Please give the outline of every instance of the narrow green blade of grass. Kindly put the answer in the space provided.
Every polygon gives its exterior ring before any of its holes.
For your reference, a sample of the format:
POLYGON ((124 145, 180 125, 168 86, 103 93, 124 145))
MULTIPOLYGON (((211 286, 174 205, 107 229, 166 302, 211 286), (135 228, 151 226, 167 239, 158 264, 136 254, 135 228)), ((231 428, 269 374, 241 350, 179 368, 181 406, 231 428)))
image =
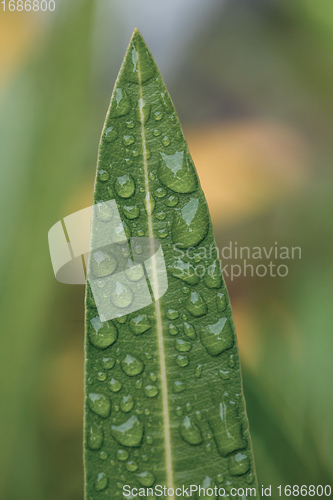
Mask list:
MULTIPOLYGON (((92 223, 92 249, 89 266, 86 306, 86 374, 85 445, 86 499, 122 498, 124 484, 134 489, 165 485, 170 488, 194 485, 210 488, 237 488, 256 487, 254 464, 243 395, 237 343, 229 298, 216 257, 214 236, 206 202, 173 105, 156 65, 142 37, 136 29, 133 35, 116 83, 101 139, 94 198, 98 208, 92 223), (116 229, 124 241, 96 248, 97 237, 103 239, 103 224, 114 216, 108 200, 113 200, 122 223, 116 229), (95 291, 100 286, 103 300, 112 314, 102 317, 95 291), (163 273, 163 259, 156 258, 158 246, 162 249, 167 272, 163 273), (146 296, 161 297, 143 305, 146 296), (149 245, 147 261, 139 256, 145 254, 147 240, 149 245), (132 238, 142 238, 142 245, 132 238)), ((200 498, 219 498, 215 495, 200 498)))

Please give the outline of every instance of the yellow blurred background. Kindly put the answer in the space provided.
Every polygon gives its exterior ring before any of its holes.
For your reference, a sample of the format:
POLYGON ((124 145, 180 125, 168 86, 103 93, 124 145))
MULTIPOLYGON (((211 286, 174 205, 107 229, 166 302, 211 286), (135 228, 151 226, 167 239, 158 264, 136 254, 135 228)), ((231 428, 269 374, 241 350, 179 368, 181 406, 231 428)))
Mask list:
MULTIPOLYGON (((140 29, 156 59, 178 111, 210 207, 218 246, 222 248, 232 243, 247 247, 301 246, 302 259, 289 260, 287 277, 227 277, 239 340, 245 392, 260 484, 329 484, 333 478, 333 404, 331 383, 333 379, 332 232, 333 199, 332 166, 333 58, 333 2, 322 0, 320 6, 310 0, 188 0, 163 2, 126 0, 122 1, 58 0, 54 13, 0 12, 0 195, 1 251, 0 448, 0 498, 6 500, 76 500, 83 499, 82 439, 83 383, 83 287, 62 285, 54 279, 48 251, 47 231, 58 219, 91 204, 98 141, 115 78, 135 24, 140 29)), ((239 258, 223 264, 241 264, 239 258)))

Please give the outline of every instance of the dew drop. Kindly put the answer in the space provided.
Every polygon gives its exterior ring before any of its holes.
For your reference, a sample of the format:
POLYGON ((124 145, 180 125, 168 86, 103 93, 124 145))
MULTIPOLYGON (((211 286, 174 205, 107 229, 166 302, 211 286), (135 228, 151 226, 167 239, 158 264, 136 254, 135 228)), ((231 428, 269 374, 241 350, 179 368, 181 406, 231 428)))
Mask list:
POLYGON ((163 112, 159 111, 157 111, 154 113, 154 117, 155 121, 159 121, 158 122, 162 120, 163 116, 163 112))
MULTIPOLYGON (((206 476, 203 481, 201 485, 201 486, 205 491, 209 489, 210 489, 214 492, 215 483, 213 479, 211 477, 207 476, 206 476)), ((213 493, 212 495, 208 495, 206 492, 201 498, 201 500, 217 500, 218 497, 213 493)))
POLYGON ((126 218, 130 220, 137 219, 140 215, 140 210, 138 206, 136 205, 125 205, 122 207, 123 211, 123 212, 126 218))
POLYGON ((129 457, 129 452, 127 450, 119 449, 117 451, 117 459, 122 462, 127 460, 129 457))
POLYGON ((97 374, 97 379, 100 381, 104 381, 106 380, 106 376, 105 372, 103 372, 99 371, 97 374))
POLYGON ((247 454, 241 452, 237 452, 236 455, 229 457, 229 464, 228 462, 229 470, 230 474, 234 476, 238 476, 246 474, 250 468, 250 463, 247 454))
POLYGON ((141 315, 135 317, 130 320, 130 328, 131 332, 135 335, 139 335, 147 331, 152 325, 152 323, 149 318, 147 314, 139 314, 141 315))
POLYGON ((201 343, 206 349, 209 354, 215 356, 220 354, 224 351, 232 347, 234 343, 234 336, 233 331, 230 325, 230 321, 225 318, 220 318, 217 323, 212 324, 202 328, 200 335, 201 343))
POLYGON ((166 213, 162 211, 160 211, 156 213, 155 214, 156 219, 160 220, 164 220, 166 217, 166 213))
POLYGON ((207 235, 210 224, 208 211, 206 201, 200 197, 191 197, 189 201, 181 208, 175 208, 172 226, 172 235, 173 243, 178 245, 178 248, 187 248, 198 245, 207 235))
POLYGON ((129 135, 124 135, 123 138, 123 143, 125 146, 129 146, 135 143, 135 138, 133 136, 129 135))
POLYGON ((209 288, 220 288, 222 285, 222 279, 220 265, 219 261, 214 261, 212 265, 206 270, 206 272, 204 276, 204 281, 205 285, 209 288))
POLYGON ((137 389, 141 389, 143 384, 143 383, 142 379, 138 379, 135 381, 135 385, 137 389))
POLYGON ((113 378, 112 378, 109 383, 109 387, 112 392, 119 392, 121 390, 122 386, 121 382, 113 378))
POLYGON ((169 273, 173 276, 191 285, 195 285, 199 282, 199 278, 195 271, 194 267, 190 263, 186 263, 179 258, 174 261, 172 265, 168 269, 169 273))
POLYGON ((99 458, 104 461, 108 458, 108 454, 104 451, 101 451, 99 454, 99 458))
POLYGON ((182 352, 188 352, 192 349, 192 345, 190 342, 182 340, 177 338, 175 341, 175 347, 177 351, 182 352))
POLYGON ((159 391, 157 387, 154 385, 148 385, 144 387, 144 392, 147 397, 151 398, 156 397, 159 391))
POLYGON ((186 388, 185 383, 182 381, 175 381, 173 384, 173 392, 175 393, 179 393, 183 392, 186 388))
POLYGON ((154 76, 155 72, 155 65, 151 55, 142 41, 138 38, 134 38, 132 42, 131 47, 126 60, 125 69, 125 74, 128 81, 132 83, 140 84, 144 83, 154 76))
POLYGON ((103 443, 103 430, 102 426, 94 422, 89 426, 88 431, 88 445, 91 450, 99 450, 101 447, 103 443))
POLYGON ((176 359, 176 363, 181 367, 185 367, 188 366, 189 362, 189 358, 185 355, 178 355, 176 359))
POLYGON ((115 440, 121 445, 131 447, 136 447, 140 445, 142 441, 144 428, 142 423, 138 419, 134 414, 129 419, 122 424, 117 426, 112 424, 111 429, 111 433, 115 440))
POLYGON ((129 98, 125 91, 120 88, 116 88, 114 94, 114 99, 112 100, 111 107, 111 115, 115 117, 125 116, 130 111, 131 107, 131 103, 129 98))
POLYGON ((103 182, 104 182, 108 180, 109 180, 109 173, 105 170, 101 169, 101 171, 100 169, 98 173, 99 175, 99 179, 103 182))
POLYGON ((145 487, 150 487, 154 484, 155 480, 155 476, 150 472, 148 471, 144 471, 144 472, 137 474, 136 475, 137 478, 140 484, 145 487))
POLYGON ((101 278, 109 275, 113 273, 116 269, 118 264, 116 258, 112 255, 100 250, 93 252, 91 262, 91 266, 94 276, 101 278))
POLYGON ((167 237, 168 236, 168 232, 166 228, 164 228, 159 230, 158 229, 157 233, 159 237, 163 239, 167 237))
POLYGON ((186 303, 185 304, 186 309, 195 317, 200 317, 206 314, 207 312, 207 305, 205 301, 202 297, 198 292, 191 292, 190 296, 186 303))
POLYGON ((116 307, 121 308, 125 308, 129 306, 132 302, 133 298, 133 293, 130 288, 126 285, 122 284, 121 282, 117 281, 114 288, 111 293, 111 298, 112 302, 116 307))
POLYGON ((126 395, 128 396, 123 396, 123 397, 120 403, 120 408, 122 412, 126 413, 132 410, 134 406, 134 400, 132 396, 130 395, 126 395))
POLYGON ((190 324, 186 322, 184 322, 183 328, 184 326, 184 331, 185 335, 191 339, 192 340, 196 339, 196 335, 195 328, 190 324))
POLYGON ((162 132, 158 129, 156 129, 153 131, 153 135, 156 137, 160 136, 162 132))
POLYGON ((139 374, 143 371, 144 367, 144 365, 142 361, 128 354, 127 354, 121 363, 121 366, 125 374, 129 376, 135 376, 139 374))
POLYGON ((189 402, 187 402, 185 406, 185 409, 187 413, 190 413, 192 410, 192 404, 189 402))
POLYGON ((195 369, 194 375, 196 378, 200 378, 202 373, 203 368, 204 367, 200 364, 199 363, 195 369))
POLYGON ((97 415, 103 418, 107 418, 110 414, 111 410, 111 404, 110 400, 106 395, 98 393, 89 393, 87 399, 88 405, 91 411, 93 412, 97 415))
POLYGON ((132 176, 128 174, 124 174, 124 175, 117 178, 115 182, 115 189, 117 194, 122 198, 129 198, 134 194, 135 190, 135 184, 134 180, 132 176))
POLYGON ((182 406, 177 406, 175 410, 176 417, 177 416, 181 416, 183 415, 183 411, 181 407, 182 406))
POLYGON ((230 372, 231 371, 227 370, 220 369, 219 372, 220 377, 224 380, 226 380, 230 378, 230 372))
POLYGON ((169 309, 168 309, 166 313, 166 317, 170 320, 174 320, 178 318, 179 316, 179 312, 176 310, 171 308, 169 309))
MULTIPOLYGON (((191 161, 184 151, 179 151, 171 155, 161 152, 161 158, 158 171, 158 175, 160 182, 173 191, 179 193, 193 193, 198 187, 198 181, 196 173, 191 161)), ((167 136, 163 136, 162 143, 166 146, 170 144, 170 140, 167 136)))
POLYGON ((162 198, 166 196, 167 192, 165 188, 161 187, 160 187, 156 189, 155 189, 154 193, 157 198, 162 198))
POLYGON ((202 433, 200 429, 191 417, 185 416, 182 422, 179 426, 179 432, 184 441, 191 445, 200 445, 203 441, 202 433))
POLYGON ((216 296, 217 308, 219 312, 224 312, 225 309, 227 304, 226 295, 220 292, 218 292, 216 296))
POLYGON ((177 205, 179 200, 178 201, 178 197, 174 195, 171 195, 166 198, 165 203, 168 207, 173 207, 177 205))
POLYGON ((118 334, 115 326, 111 321, 105 322, 101 322, 98 316, 91 320, 91 324, 93 328, 89 328, 89 337, 90 341, 96 348, 100 349, 104 349, 108 347, 114 343, 117 339, 118 334))
POLYGON ((144 275, 143 267, 140 265, 133 265, 133 266, 125 270, 125 273, 127 277, 130 281, 135 282, 139 281, 144 275))
POLYGON ((178 328, 173 324, 171 323, 168 328, 168 331, 170 335, 174 336, 178 334, 179 332, 178 328))
POLYGON ((126 463, 126 469, 130 472, 135 472, 137 470, 139 466, 138 466, 137 462, 133 461, 130 461, 126 463))
POLYGON ((151 372, 149 376, 149 377, 152 382, 156 382, 157 378, 156 374, 152 372, 151 372))
POLYGON ((165 135, 161 140, 162 145, 165 146, 166 146, 170 145, 171 141, 169 137, 165 135))
POLYGON ((173 107, 171 100, 168 94, 164 92, 161 92, 161 98, 163 106, 168 113, 169 113, 172 111, 173 107))
POLYGON ((153 440, 152 436, 147 435, 149 436, 146 437, 146 441, 148 445, 152 445, 153 444, 153 440))
POLYGON ((116 127, 112 126, 111 126, 107 128, 104 133, 105 140, 108 142, 112 142, 116 140, 118 136, 118 133, 116 127))
POLYGON ((145 103, 145 102, 141 97, 138 102, 138 106, 135 109, 135 117, 138 122, 143 122, 144 126, 146 124, 149 119, 151 110, 151 106, 149 103, 145 103))
POLYGON ((103 491, 107 486, 108 482, 108 478, 106 474, 103 472, 98 474, 96 479, 95 482, 95 490, 99 492, 99 491, 103 491))
POLYGON ((218 475, 217 473, 216 480, 218 483, 222 483, 224 479, 224 478, 223 474, 219 473, 218 475))
POLYGON ((153 181, 154 181, 156 177, 154 173, 153 172, 149 172, 149 179, 153 181))
POLYGON ((132 129, 136 126, 135 125, 134 121, 131 120, 126 122, 126 126, 128 129, 132 129))

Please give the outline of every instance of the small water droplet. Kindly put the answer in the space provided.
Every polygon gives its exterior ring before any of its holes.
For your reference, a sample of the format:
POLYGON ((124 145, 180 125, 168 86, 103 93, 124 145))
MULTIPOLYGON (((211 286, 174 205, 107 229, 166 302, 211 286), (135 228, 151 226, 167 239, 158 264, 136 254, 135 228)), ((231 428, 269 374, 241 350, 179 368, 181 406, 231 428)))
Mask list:
POLYGON ((103 356, 102 361, 103 368, 108 370, 113 368, 115 364, 115 360, 112 358, 108 357, 104 357, 103 356))
POLYGON ((226 380, 230 378, 230 372, 231 371, 227 370, 220 369, 219 372, 220 377, 224 380, 226 380))
POLYGON ((227 300, 226 296, 224 293, 218 292, 216 296, 217 308, 220 313, 224 312, 225 308, 226 310, 227 300))
POLYGON ((133 409, 134 405, 134 400, 132 396, 130 395, 126 395, 128 396, 123 396, 123 397, 120 403, 120 408, 122 412, 127 413, 133 409))
POLYGON ((118 88, 115 89, 114 95, 114 99, 112 99, 111 110, 111 115, 115 117, 125 116, 129 112, 131 108, 131 104, 130 100, 125 91, 118 87, 118 88))
POLYGON ((177 406, 175 410, 176 417, 177 416, 181 416, 183 415, 183 411, 181 407, 182 406, 177 406))
POLYGON ((162 120, 163 116, 163 112, 159 111, 157 111, 154 113, 154 117, 155 121, 159 121, 158 122, 162 120))
POLYGON ((153 131, 153 135, 156 137, 160 136, 162 132, 158 129, 156 129, 153 131))
POLYGON ((136 205, 124 205, 122 208, 124 214, 126 218, 130 220, 137 219, 140 215, 140 210, 138 206, 136 205))
POLYGON ((173 324, 171 323, 170 322, 168 330, 170 335, 174 336, 178 334, 179 332, 178 328, 173 324))
POLYGON ((119 392, 121 390, 122 386, 121 382, 113 378, 112 378, 109 383, 109 387, 112 392, 119 392))
POLYGON ((149 172, 149 179, 153 181, 154 181, 156 177, 154 173, 153 172, 149 172))
POLYGON ((178 355, 176 359, 176 363, 181 367, 185 367, 188 366, 189 362, 189 358, 185 355, 178 355))
POLYGON ((88 405, 91 411, 103 418, 107 418, 110 414, 111 410, 111 404, 110 400, 106 395, 98 393, 89 393, 87 399, 88 405))
POLYGON ((148 435, 147 437, 146 435, 146 441, 148 445, 152 445, 153 444, 153 440, 152 436, 148 435))
POLYGON ((118 334, 117 329, 111 321, 105 322, 101 322, 98 316, 91 320, 91 324, 93 328, 89 328, 89 337, 90 341, 96 348, 100 349, 104 349, 108 347, 114 343, 117 339, 118 334))
POLYGON ((144 387, 144 392, 147 397, 152 398, 156 396, 157 396, 158 392, 159 392, 158 388, 154 385, 148 385, 144 387))
POLYGON ((139 35, 135 35, 132 42, 126 61, 125 68, 125 74, 128 81, 132 83, 141 84, 145 83, 154 76, 156 67, 151 55, 144 44, 139 35))
POLYGON ((117 426, 112 424, 111 429, 111 433, 115 440, 121 445, 131 447, 136 447, 140 445, 142 441, 144 429, 142 424, 134 414, 129 419, 122 424, 117 426))
POLYGON ((174 211, 174 216, 172 226, 172 235, 173 243, 178 245, 178 248, 187 248, 198 245, 207 235, 210 225, 208 209, 205 200, 201 197, 191 197, 189 201, 181 208, 176 208, 174 211))
POLYGON ((149 376, 149 377, 152 382, 156 382, 157 378, 156 374, 152 372, 151 372, 149 376))
POLYGON ((190 263, 186 263, 179 258, 174 261, 172 265, 168 267, 168 270, 171 275, 191 285, 195 285, 199 282, 199 278, 195 271, 194 267, 190 263))
POLYGON ((116 269, 118 264, 116 258, 112 255, 100 250, 93 252, 91 260, 91 265, 92 271, 95 276, 99 278, 107 276, 113 273, 116 269))
POLYGON ((168 236, 168 232, 166 228, 164 228, 159 230, 158 229, 157 233, 159 237, 163 239, 167 237, 168 236))
POLYGON ((179 432, 184 441, 191 445, 198 445, 202 443, 203 439, 202 434, 200 429, 191 417, 185 416, 182 422, 179 426, 179 432))
POLYGON ((166 317, 170 320, 174 320, 178 318, 179 316, 179 312, 176 310, 171 308, 169 309, 168 309, 166 313, 166 317))
POLYGON ((142 361, 128 354, 127 354, 121 363, 121 366, 126 375, 131 376, 135 376, 139 374, 143 371, 144 367, 144 365, 142 361))
POLYGON ((137 389, 141 389, 143 384, 143 383, 142 379, 138 379, 135 381, 135 385, 137 389))
POLYGON ((108 478, 106 474, 103 472, 98 474, 96 479, 95 482, 95 490, 99 492, 99 491, 103 491, 107 486, 108 482, 108 478))
POLYGON ((141 315, 135 317, 131 319, 130 324, 130 328, 133 334, 135 335, 139 335, 145 332, 152 327, 152 323, 147 315, 148 314, 139 314, 141 315))
POLYGON ((135 109, 135 117, 138 122, 143 122, 144 126, 146 124, 149 119, 151 110, 151 106, 149 103, 145 103, 145 101, 141 98, 140 98, 137 106, 135 109))
POLYGON ((109 173, 105 170, 101 169, 101 171, 100 169, 98 173, 99 175, 99 179, 104 182, 109 180, 109 173))
POLYGON ((202 328, 200 332, 200 337, 202 345, 204 346, 209 354, 215 356, 220 354, 224 351, 232 347, 234 343, 234 336, 233 331, 230 325, 230 321, 226 318, 220 318, 217 323, 212 324, 202 328))
POLYGON ((134 121, 131 120, 126 122, 126 126, 128 129, 132 129, 136 126, 135 125, 134 121))
POLYGON ((186 322, 184 322, 183 327, 184 327, 184 331, 185 335, 191 339, 192 340, 196 339, 196 334, 194 326, 186 322))
POLYGON ((154 484, 155 480, 155 476, 150 472, 148 471, 144 471, 144 472, 137 474, 136 475, 137 478, 140 484, 145 487, 150 487, 154 484))
POLYGON ((224 477, 222 473, 219 473, 218 475, 217 473, 216 480, 218 483, 222 483, 224 481, 224 477))
POLYGON ((247 473, 250 467, 250 464, 248 456, 245 453, 239 452, 236 455, 229 457, 229 473, 234 476, 238 476, 243 475, 247 473))
POLYGON ((220 265, 219 261, 216 260, 207 269, 204 276, 204 281, 205 285, 209 288, 220 288, 222 285, 222 277, 221 272, 220 265))
POLYGON ((207 305, 205 301, 202 297, 198 292, 191 292, 191 294, 185 305, 186 309, 195 317, 200 317, 206 314, 207 312, 207 305))
POLYGON ((171 141, 169 137, 165 135, 161 140, 162 145, 165 146, 166 146, 170 145, 171 141))
POLYGON ((203 367, 203 365, 199 364, 198 364, 196 368, 195 367, 195 371, 194 374, 196 378, 200 378, 202 373, 203 367))
POLYGON ((121 308, 125 308, 129 306, 132 302, 133 298, 133 293, 130 288, 126 285, 122 284, 121 282, 117 281, 115 285, 114 289, 112 289, 111 294, 110 294, 112 302, 116 307, 121 308))
POLYGON ((156 219, 160 220, 164 220, 166 217, 166 213, 162 211, 160 211, 156 213, 155 214, 156 219))
POLYGON ((134 180, 132 176, 128 174, 124 174, 123 176, 120 176, 116 179, 115 186, 116 193, 122 198, 129 198, 134 194, 135 190, 135 184, 134 180))
POLYGON ((94 422, 89 426, 88 431, 88 445, 90 449, 95 450, 99 450, 101 447, 103 443, 103 427, 95 422, 94 422))
POLYGON ((187 402, 185 406, 185 409, 187 413, 190 413, 192 410, 192 404, 189 402, 187 402))
POLYGON ((230 355, 228 362, 229 367, 232 368, 235 366, 235 362, 234 357, 233 355, 230 355))
MULTIPOLYGON (((160 153, 161 157, 158 173, 159 181, 173 191, 179 193, 193 193, 198 187, 198 180, 191 158, 183 151, 179 151, 171 155, 164 153, 160 153)), ((170 139, 165 135, 162 140, 162 144, 166 146, 170 143, 170 139)))
POLYGON ((192 345, 190 342, 182 340, 177 338, 175 341, 175 347, 177 351, 182 352, 188 352, 192 349, 192 345))
POLYGON ((174 393, 178 393, 183 392, 186 388, 185 383, 182 381, 175 381, 173 384, 173 391, 174 393))
POLYGON ((129 146, 135 143, 135 138, 133 136, 129 135, 124 135, 123 138, 123 143, 125 146, 129 146))
POLYGON ((165 188, 161 187, 160 187, 156 189, 155 189, 154 193, 157 198, 162 198, 166 196, 167 192, 165 188))
POLYGON ((112 126, 109 126, 105 131, 104 136, 106 141, 108 142, 112 142, 116 140, 118 136, 118 133, 116 127, 112 126))
POLYGON ((168 207, 173 207, 177 205, 179 200, 177 196, 173 195, 171 195, 166 198, 165 203, 168 207))
POLYGON ((130 281, 135 282, 139 281, 144 275, 143 267, 140 265, 135 265, 132 263, 130 263, 134 265, 128 269, 125 270, 125 273, 127 277, 130 281))
POLYGON ((104 461, 108 458, 108 454, 104 451, 101 451, 99 454, 99 458, 104 461))
POLYGON ((100 381, 104 381, 106 380, 106 376, 105 372, 103 372, 99 371, 97 374, 97 379, 100 381))
POLYGON ((117 451, 117 459, 122 462, 127 460, 129 457, 129 452, 127 450, 119 449, 117 451))
POLYGON ((169 113, 172 111, 173 107, 172 102, 168 94, 164 92, 161 92, 161 98, 163 106, 168 113, 169 113))
POLYGON ((126 469, 130 472, 135 472, 137 470, 139 466, 138 466, 137 462, 133 461, 130 461, 126 463, 126 469))

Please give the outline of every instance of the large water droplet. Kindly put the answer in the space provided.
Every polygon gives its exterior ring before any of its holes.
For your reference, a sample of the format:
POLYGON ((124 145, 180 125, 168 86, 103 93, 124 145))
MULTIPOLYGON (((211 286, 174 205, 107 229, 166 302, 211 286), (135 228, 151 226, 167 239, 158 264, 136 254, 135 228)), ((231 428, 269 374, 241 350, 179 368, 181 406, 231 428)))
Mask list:
POLYGON ((158 392, 159 392, 158 388, 154 385, 148 385, 144 387, 144 392, 147 397, 152 398, 156 396, 157 396, 158 392))
POLYGON ((105 181, 109 180, 109 174, 106 170, 102 169, 98 171, 99 177, 99 179, 103 182, 107 182, 105 181))
POLYGON ((123 396, 123 397, 120 403, 120 408, 122 412, 126 413, 132 410, 134 406, 134 400, 132 396, 130 395, 126 395, 128 396, 123 396))
POLYGON ((103 491, 107 486, 108 482, 108 478, 106 474, 103 472, 98 474, 96 479, 95 482, 95 490, 99 492, 99 491, 103 491))
MULTIPOLYGON (((164 153, 160 153, 161 157, 158 173, 159 180, 167 187, 177 193, 190 193, 195 191, 198 186, 198 182, 196 173, 189 158, 182 150, 171 155, 164 153)), ((170 141, 168 137, 164 145, 168 145, 170 141)))
POLYGON ((99 277, 103 277, 107 276, 111 274, 116 270, 117 266, 117 261, 115 257, 103 251, 99 250, 92 253, 91 265, 94 276, 99 277))
POLYGON ((178 197, 174 195, 171 195, 167 197, 165 201, 166 206, 171 207, 173 207, 177 205, 179 200, 178 201, 178 197))
POLYGON ((121 382, 113 378, 111 378, 109 385, 110 390, 113 392, 119 392, 121 390, 122 386, 121 382))
POLYGON ((103 443, 103 427, 95 422, 93 422, 88 428, 88 445, 90 449, 95 450, 99 450, 101 447, 103 443))
POLYGON ((135 143, 135 138, 133 136, 129 135, 124 135, 123 138, 123 143, 125 146, 129 146, 135 143))
POLYGON ((137 121, 139 122, 143 122, 144 126, 148 120, 150 116, 151 109, 151 105, 150 104, 145 102, 142 98, 140 98, 137 106, 135 109, 135 116, 137 121))
POLYGON ((191 292, 190 296, 185 305, 186 309, 195 317, 200 317, 206 314, 207 312, 207 305, 205 301, 202 297, 198 292, 191 292))
POLYGON ((185 335, 191 339, 192 340, 196 339, 196 335, 195 328, 190 324, 186 322, 184 322, 184 331, 185 335))
POLYGON ((178 334, 179 332, 178 328, 173 324, 171 322, 168 328, 168 331, 170 335, 174 336, 178 334))
POLYGON ((179 426, 179 431, 181 436, 188 444, 193 445, 200 445, 203 441, 202 433, 200 429, 191 417, 185 416, 183 420, 179 426))
POLYGON ((137 478, 141 485, 145 487, 150 487, 154 484, 155 480, 155 476, 150 472, 148 471, 144 471, 144 472, 137 474, 136 475, 137 478))
POLYGON ((206 236, 208 232, 210 221, 207 206, 205 200, 201 197, 191 197, 189 201, 181 208, 175 208, 172 229, 172 237, 173 243, 177 244, 179 248, 187 248, 198 245, 206 236))
POLYGON ((211 409, 208 421, 212 431, 219 453, 224 457, 234 452, 242 449, 246 447, 246 442, 243 438, 241 424, 238 414, 237 404, 231 398, 228 393, 225 393, 221 402, 217 408, 211 409))
POLYGON ((187 352, 191 350, 192 348, 192 344, 189 342, 185 341, 181 339, 176 339, 175 342, 175 347, 177 351, 182 352, 187 352))
POLYGON ((250 463, 247 454, 240 452, 239 451, 236 455, 229 457, 229 471, 231 475, 237 475, 235 476, 243 475, 247 473, 250 467, 250 463))
POLYGON ((173 276, 191 285, 195 285, 199 282, 199 278, 195 271, 195 268, 189 263, 184 262, 182 259, 178 258, 178 259, 174 261, 172 265, 168 269, 169 273, 173 276))
POLYGON ((178 355, 176 359, 176 363, 181 367, 185 367, 188 366, 189 362, 189 358, 185 355, 178 355))
POLYGON ((202 328, 200 332, 200 337, 202 345, 206 348, 207 352, 213 356, 218 355, 224 351, 232 347, 234 343, 234 336, 233 331, 230 325, 230 321, 225 318, 220 318, 218 322, 207 326, 202 328))
POLYGON ((129 376, 135 376, 139 374, 143 371, 144 367, 144 365, 142 361, 128 354, 127 354, 121 363, 121 366, 124 372, 129 376))
POLYGON ((170 320, 174 320, 178 318, 179 316, 179 312, 176 310, 171 308, 169 309, 168 309, 166 313, 166 317, 170 320))
POLYGON ((226 310, 227 303, 227 299, 225 294, 220 292, 218 292, 216 296, 217 308, 219 312, 224 312, 225 308, 226 310))
POLYGON ((111 109, 111 115, 115 117, 118 117, 126 115, 130 111, 131 107, 131 103, 129 98, 125 91, 120 88, 116 88, 114 94, 114 99, 112 100, 111 109))
POLYGON ((126 469, 130 472, 135 472, 137 470, 139 466, 138 466, 137 462, 133 461, 130 461, 126 463, 126 469))
POLYGON ((140 315, 136 317, 131 319, 130 324, 130 328, 133 334, 137 335, 141 334, 145 332, 150 328, 151 328, 152 324, 147 314, 140 314, 140 315))
POLYGON ((129 457, 129 452, 127 450, 119 449, 117 451, 117 459, 122 462, 126 461, 129 457))
POLYGON ((120 444, 124 446, 133 447, 141 446, 140 445, 142 441, 144 428, 142 423, 138 419, 134 414, 129 419, 122 424, 117 426, 112 424, 111 429, 111 433, 115 440, 120 444))
POLYGON ((135 184, 134 180, 131 175, 127 174, 122 175, 124 176, 120 176, 116 179, 115 184, 115 188, 116 192, 120 197, 125 198, 129 198, 134 194, 135 190, 135 184))
POLYGON ((157 198, 162 198, 166 196, 167 192, 164 187, 160 187, 156 189, 155 189, 154 193, 157 198))
POLYGON ((110 414, 111 410, 111 404, 110 400, 106 395, 97 393, 89 393, 87 399, 88 405, 91 410, 92 411, 96 414, 103 418, 107 418, 110 414))
POLYGON ((121 308, 125 308, 129 306, 132 302, 133 298, 133 293, 130 288, 126 285, 122 284, 121 282, 117 281, 115 287, 110 294, 112 302, 116 307, 121 308))
POLYGON ((140 210, 138 206, 136 205, 124 205, 122 208, 124 214, 127 219, 132 220, 137 219, 140 215, 140 210))
POLYGON ((117 329, 111 321, 105 322, 101 322, 98 316, 91 320, 91 322, 93 329, 89 328, 89 337, 90 341, 96 348, 100 349, 104 349, 110 346, 116 341, 117 337, 117 329))
POLYGON ((116 127, 112 126, 111 126, 107 128, 104 133, 105 140, 108 142, 112 142, 116 140, 118 136, 118 133, 116 127))
POLYGON ((209 288, 220 288, 222 285, 222 279, 220 265, 219 261, 214 261, 212 265, 208 267, 208 268, 205 273, 204 277, 204 281, 205 285, 209 288))

